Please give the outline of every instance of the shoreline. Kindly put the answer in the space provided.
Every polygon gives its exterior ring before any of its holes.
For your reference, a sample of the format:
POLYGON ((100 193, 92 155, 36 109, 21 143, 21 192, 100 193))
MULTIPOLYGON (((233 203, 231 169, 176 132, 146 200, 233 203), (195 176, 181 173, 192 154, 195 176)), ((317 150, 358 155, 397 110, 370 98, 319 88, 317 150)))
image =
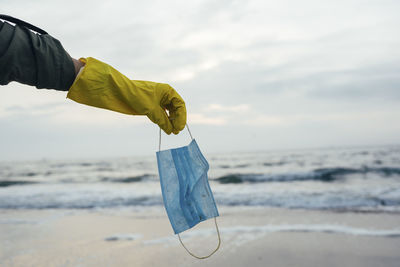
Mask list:
MULTIPOLYGON (((389 213, 349 213, 308 210, 293 210, 259 207, 229 207, 221 206, 218 222, 222 240, 221 249, 209 259, 200 261, 188 255, 174 235, 163 207, 152 207, 141 209, 64 210, 10 210, 0 209, 0 266, 6 266, 201 266, 359 266, 397 266, 400 259, 398 252, 400 245, 400 215, 389 213)), ((213 220, 209 220, 183 233, 182 238, 188 248, 201 255, 205 255, 215 247, 217 239, 213 220)))

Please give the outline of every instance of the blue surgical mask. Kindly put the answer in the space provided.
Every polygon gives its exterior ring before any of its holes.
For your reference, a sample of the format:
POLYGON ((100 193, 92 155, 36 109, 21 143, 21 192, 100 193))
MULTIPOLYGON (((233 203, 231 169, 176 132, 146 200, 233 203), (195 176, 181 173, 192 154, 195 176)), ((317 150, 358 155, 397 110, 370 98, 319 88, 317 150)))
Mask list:
MULTIPOLYGON (((193 227, 199 223, 208 219, 217 217, 219 215, 212 192, 209 185, 207 173, 209 169, 209 164, 201 152, 196 142, 193 138, 188 146, 166 150, 161 150, 156 153, 160 180, 164 204, 171 224, 175 234, 178 234, 193 227)), ((161 145, 161 131, 160 133, 160 147, 161 145)), ((188 251, 194 257, 201 258, 194 255, 188 251)), ((188 129, 191 136, 189 128, 188 129)))

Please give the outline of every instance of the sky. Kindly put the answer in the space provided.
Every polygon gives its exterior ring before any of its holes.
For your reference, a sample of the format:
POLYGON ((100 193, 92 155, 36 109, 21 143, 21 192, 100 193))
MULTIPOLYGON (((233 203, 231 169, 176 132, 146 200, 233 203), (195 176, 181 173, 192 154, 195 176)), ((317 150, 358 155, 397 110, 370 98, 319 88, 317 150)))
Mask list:
MULTIPOLYGON (((107 1, 1 0, 0 13, 15 16, 42 28, 60 41, 73 58, 94 57, 111 65, 132 79, 170 83, 185 100, 188 112, 188 125, 204 153, 219 153, 327 147, 387 145, 400 144, 400 15, 400 1, 378 0, 374 1, 356 0, 319 1, 315 0, 292 1, 286 0, 233 1, 229 0, 148 1, 107 1)), ((67 99, 65 92, 35 88, 13 82, 0 88, 0 160, 105 157, 152 155, 158 148, 158 127, 142 116, 131 116, 85 106, 67 99)), ((162 135, 162 149, 186 145, 191 138, 184 130, 177 136, 162 135)))

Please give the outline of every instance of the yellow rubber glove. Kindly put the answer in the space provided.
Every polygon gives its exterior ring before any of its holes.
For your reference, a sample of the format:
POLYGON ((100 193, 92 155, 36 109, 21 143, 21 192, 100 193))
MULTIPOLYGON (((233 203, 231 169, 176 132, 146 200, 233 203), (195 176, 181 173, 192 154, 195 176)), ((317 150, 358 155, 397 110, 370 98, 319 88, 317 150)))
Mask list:
POLYGON ((107 64, 90 57, 88 58, 81 58, 80 61, 84 62, 85 66, 78 76, 69 90, 67 97, 79 103, 132 115, 146 115, 151 121, 155 123, 168 134, 177 134, 186 126, 186 109, 184 101, 180 96, 172 87, 167 84, 147 81, 131 80, 107 64), (170 113, 168 117, 166 110, 170 113))

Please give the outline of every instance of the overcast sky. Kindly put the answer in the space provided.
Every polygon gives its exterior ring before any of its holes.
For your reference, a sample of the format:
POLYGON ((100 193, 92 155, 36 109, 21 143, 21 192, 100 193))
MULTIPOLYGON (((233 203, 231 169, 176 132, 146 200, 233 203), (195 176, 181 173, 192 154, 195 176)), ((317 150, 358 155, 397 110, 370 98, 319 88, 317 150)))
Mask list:
MULTIPOLYGON (((66 50, 75 58, 92 56, 110 64, 132 79, 166 82, 175 88, 186 101, 189 125, 200 146, 207 153, 220 152, 288 149, 316 147, 400 144, 400 0, 293 1, 229 1, 223 0, 203 1, 107 1, 1 0, 0 13, 18 17, 44 29, 62 42, 66 50)), ((158 128, 145 117, 129 116, 85 106, 66 99, 66 93, 42 89, 12 83, 0 88, 0 160, 53 158, 106 157, 153 154, 158 146, 158 128)), ((163 135, 164 148, 186 144, 190 139, 186 131, 176 137, 163 135)))

